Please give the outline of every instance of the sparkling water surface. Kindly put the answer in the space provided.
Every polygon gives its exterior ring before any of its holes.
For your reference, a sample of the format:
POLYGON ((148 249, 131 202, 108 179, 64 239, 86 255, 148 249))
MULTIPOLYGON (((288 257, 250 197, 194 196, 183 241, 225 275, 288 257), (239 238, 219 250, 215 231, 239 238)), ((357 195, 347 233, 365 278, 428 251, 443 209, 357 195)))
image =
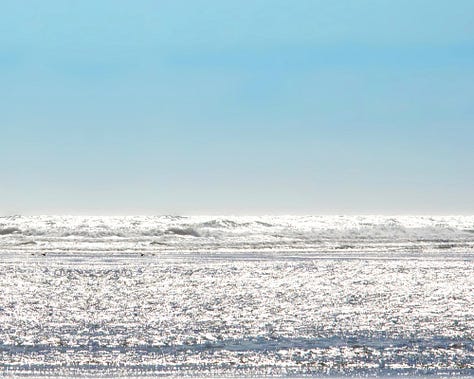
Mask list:
POLYGON ((0 374, 7 376, 199 376, 343 376, 388 375, 431 376, 473 376, 474 370, 474 217, 383 217, 379 216, 321 217, 27 217, 0 217, 0 374))

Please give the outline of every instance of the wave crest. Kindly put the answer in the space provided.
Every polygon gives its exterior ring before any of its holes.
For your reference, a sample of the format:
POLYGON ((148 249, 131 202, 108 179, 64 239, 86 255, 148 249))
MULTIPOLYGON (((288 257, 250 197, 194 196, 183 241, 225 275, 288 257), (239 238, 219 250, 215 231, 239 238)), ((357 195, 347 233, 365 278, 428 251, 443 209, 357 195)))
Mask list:
POLYGON ((0 228, 0 235, 18 234, 22 232, 21 231, 19 228, 13 227, 9 227, 5 228, 0 228))
POLYGON ((201 234, 199 232, 192 228, 180 228, 175 227, 167 229, 166 233, 169 234, 173 234, 177 235, 184 236, 201 237, 201 234))

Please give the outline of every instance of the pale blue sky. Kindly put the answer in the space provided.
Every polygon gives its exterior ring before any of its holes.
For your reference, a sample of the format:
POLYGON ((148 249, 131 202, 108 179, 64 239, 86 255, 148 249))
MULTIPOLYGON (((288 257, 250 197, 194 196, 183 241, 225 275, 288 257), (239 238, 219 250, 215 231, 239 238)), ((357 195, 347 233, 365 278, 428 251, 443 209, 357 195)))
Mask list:
POLYGON ((337 213, 474 213, 474 1, 468 0, 338 0, 134 1, 2 0, 0 8, 0 214, 19 213, 125 214, 198 213, 291 213, 300 214, 337 213))

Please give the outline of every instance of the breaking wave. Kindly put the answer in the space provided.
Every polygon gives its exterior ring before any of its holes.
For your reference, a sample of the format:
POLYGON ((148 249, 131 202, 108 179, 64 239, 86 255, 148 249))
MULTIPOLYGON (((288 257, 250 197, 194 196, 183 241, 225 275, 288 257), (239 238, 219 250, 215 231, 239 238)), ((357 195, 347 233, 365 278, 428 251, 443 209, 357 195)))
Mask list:
POLYGON ((169 233, 177 235, 184 236, 200 237, 202 235, 195 230, 191 228, 170 228, 165 232, 169 234, 169 233))
POLYGON ((15 227, 9 227, 5 228, 0 228, 0 235, 7 235, 17 233, 21 233, 21 230, 15 227))
POLYGON ((409 216, 397 217, 371 216, 267 216, 255 217, 153 216, 113 217, 17 216, 0 218, 0 237, 16 238, 25 237, 45 239, 56 238, 72 240, 77 239, 81 240, 90 239, 95 240, 130 239, 150 241, 155 238, 166 239, 168 243, 174 236, 177 240, 184 241, 181 237, 201 237, 201 239, 225 242, 237 240, 254 245, 260 242, 269 244, 273 243, 298 244, 306 243, 311 244, 333 241, 342 246, 352 246, 354 241, 392 241, 437 242, 441 249, 451 245, 453 241, 474 240, 474 216, 426 217, 409 216))

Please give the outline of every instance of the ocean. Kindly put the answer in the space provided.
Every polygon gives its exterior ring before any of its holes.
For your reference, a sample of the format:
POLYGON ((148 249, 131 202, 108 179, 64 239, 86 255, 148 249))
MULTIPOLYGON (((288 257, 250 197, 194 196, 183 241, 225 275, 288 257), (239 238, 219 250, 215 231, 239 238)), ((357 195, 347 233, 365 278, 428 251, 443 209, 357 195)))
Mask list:
POLYGON ((474 217, 462 216, 265 216, 259 217, 171 216, 102 217, 13 216, 0 218, 0 376, 154 377, 159 376, 227 377, 298 376, 474 376, 474 217))

